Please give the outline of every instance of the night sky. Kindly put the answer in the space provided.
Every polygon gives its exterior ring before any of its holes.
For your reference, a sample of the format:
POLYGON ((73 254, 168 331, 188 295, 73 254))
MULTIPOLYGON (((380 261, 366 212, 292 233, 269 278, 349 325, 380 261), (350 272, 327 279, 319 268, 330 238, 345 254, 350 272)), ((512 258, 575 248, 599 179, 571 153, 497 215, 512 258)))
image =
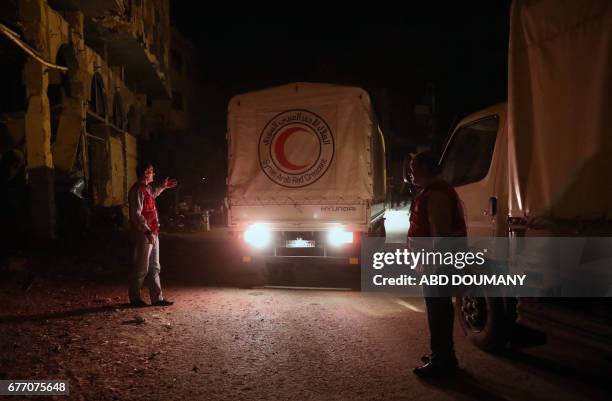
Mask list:
POLYGON ((396 160, 402 157, 404 152, 419 144, 430 144, 438 148, 457 118, 506 99, 509 1, 490 2, 470 9, 449 9, 444 1, 426 10, 407 9, 397 13, 402 18, 350 17, 322 17, 321 13, 294 13, 281 18, 235 17, 227 13, 195 13, 191 2, 175 1, 171 5, 172 19, 182 33, 193 41, 197 48, 198 76, 196 91, 206 136, 224 140, 226 103, 236 94, 297 81, 332 83, 361 86, 370 93, 380 123, 391 144, 391 157, 396 160), (436 105, 435 122, 415 114, 415 105, 431 103, 433 98, 436 105))

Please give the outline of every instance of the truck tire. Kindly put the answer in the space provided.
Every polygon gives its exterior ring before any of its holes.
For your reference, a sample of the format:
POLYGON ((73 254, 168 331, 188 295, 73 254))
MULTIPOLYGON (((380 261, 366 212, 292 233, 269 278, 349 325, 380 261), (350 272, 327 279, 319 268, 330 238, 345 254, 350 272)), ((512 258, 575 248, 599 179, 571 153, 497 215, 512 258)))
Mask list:
POLYGON ((266 281, 260 278, 261 277, 253 276, 251 276, 253 275, 242 278, 238 286, 238 288, 243 289, 251 289, 259 287, 262 287, 266 285, 266 281))
POLYGON ((242 289, 251 289, 257 287, 262 287, 267 285, 267 275, 264 270, 265 266, 260 264, 256 264, 252 266, 249 266, 249 270, 245 271, 240 277, 238 286, 242 289))
POLYGON ((455 299, 455 304, 456 314, 461 328, 472 344, 483 350, 490 352, 499 351, 504 348, 510 337, 510 326, 508 317, 505 312, 504 303, 503 298, 478 297, 471 294, 465 294, 455 299))

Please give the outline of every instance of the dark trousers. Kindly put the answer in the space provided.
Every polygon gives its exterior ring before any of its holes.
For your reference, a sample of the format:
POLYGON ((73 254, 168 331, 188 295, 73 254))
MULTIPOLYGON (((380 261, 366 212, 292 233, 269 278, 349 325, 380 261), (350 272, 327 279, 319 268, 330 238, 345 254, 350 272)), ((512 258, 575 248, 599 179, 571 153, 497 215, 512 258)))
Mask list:
POLYGON ((453 335, 454 308, 450 297, 427 297, 426 295, 425 299, 430 336, 430 345, 432 353, 432 359, 436 359, 442 361, 454 358, 453 335))

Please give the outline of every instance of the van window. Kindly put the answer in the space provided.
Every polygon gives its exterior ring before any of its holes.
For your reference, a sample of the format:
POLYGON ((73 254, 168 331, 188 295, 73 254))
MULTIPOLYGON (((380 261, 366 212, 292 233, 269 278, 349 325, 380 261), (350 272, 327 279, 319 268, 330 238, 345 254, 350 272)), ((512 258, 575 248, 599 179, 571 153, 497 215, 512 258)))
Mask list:
POLYGON ((454 186, 460 186, 479 181, 485 177, 489 171, 499 125, 499 120, 498 116, 491 116, 462 127, 456 131, 445 153, 442 163, 442 178, 454 186))

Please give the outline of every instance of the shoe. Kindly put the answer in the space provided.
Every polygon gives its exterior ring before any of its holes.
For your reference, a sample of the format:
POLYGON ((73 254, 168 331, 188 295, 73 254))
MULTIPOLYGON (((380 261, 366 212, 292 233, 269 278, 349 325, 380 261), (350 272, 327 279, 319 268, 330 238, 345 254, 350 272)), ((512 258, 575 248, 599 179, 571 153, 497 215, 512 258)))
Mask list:
POLYGON ((175 302, 164 299, 162 300, 153 302, 152 305, 155 306, 170 306, 174 304, 174 303, 175 302))
MULTIPOLYGON (((432 354, 427 354, 422 356, 421 356, 420 360, 425 364, 430 362, 432 358, 432 354)), ((450 360, 450 362, 456 365, 458 365, 458 362, 455 356, 453 355, 450 360)))
POLYGON ((137 299, 137 300, 130 301, 130 306, 133 307, 137 308, 149 306, 148 304, 141 299, 137 299))
POLYGON ((421 366, 417 367, 413 370, 414 374, 422 378, 429 378, 445 376, 455 374, 459 370, 458 366, 456 362, 451 360, 443 362, 437 362, 433 360, 429 360, 428 362, 421 366))

